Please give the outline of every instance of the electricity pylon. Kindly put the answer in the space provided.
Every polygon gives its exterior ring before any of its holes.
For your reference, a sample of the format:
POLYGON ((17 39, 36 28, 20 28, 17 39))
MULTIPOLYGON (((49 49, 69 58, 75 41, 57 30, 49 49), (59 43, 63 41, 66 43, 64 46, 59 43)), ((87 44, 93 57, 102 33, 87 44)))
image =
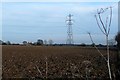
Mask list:
POLYGON ((73 40, 73 36, 72 27, 73 23, 72 16, 74 16, 70 14, 69 13, 68 18, 66 21, 68 26, 67 35, 67 39, 66 44, 69 44, 70 45, 74 43, 73 40))

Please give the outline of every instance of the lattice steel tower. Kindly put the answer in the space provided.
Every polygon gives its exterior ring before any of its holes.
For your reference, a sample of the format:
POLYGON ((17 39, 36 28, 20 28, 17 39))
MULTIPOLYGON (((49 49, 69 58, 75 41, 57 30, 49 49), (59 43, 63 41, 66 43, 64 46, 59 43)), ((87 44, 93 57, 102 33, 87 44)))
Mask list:
POLYGON ((73 40, 73 36, 72 27, 73 23, 72 16, 74 16, 70 14, 69 13, 68 18, 66 21, 68 26, 67 35, 67 39, 66 44, 69 44, 70 45, 74 43, 73 40))

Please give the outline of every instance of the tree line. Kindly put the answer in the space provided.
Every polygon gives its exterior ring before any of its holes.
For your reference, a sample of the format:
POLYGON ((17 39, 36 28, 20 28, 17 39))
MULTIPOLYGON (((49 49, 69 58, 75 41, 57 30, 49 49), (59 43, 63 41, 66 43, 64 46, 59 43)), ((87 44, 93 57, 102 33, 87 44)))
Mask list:
POLYGON ((42 41, 44 40, 41 39, 39 39, 35 42, 23 41, 22 44, 18 43, 12 43, 9 41, 5 41, 7 42, 0 40, 0 45, 27 45, 25 46, 30 45, 52 45, 53 44, 53 40, 51 40, 51 39, 47 41, 47 40, 42 41))
MULTIPOLYGON (((49 41, 45 40, 39 39, 35 42, 30 42, 25 40, 21 43, 23 44, 17 43, 12 43, 9 41, 5 41, 7 42, 0 40, 0 45, 50 45, 57 46, 61 46, 70 45, 68 44, 58 44, 54 43, 52 39, 48 40, 49 41)), ((117 47, 120 51, 120 31, 115 37, 115 40, 117 43, 117 45, 113 43, 115 42, 110 40, 109 44, 111 45, 112 43, 112 47, 117 47)), ((82 43, 80 44, 72 44, 72 46, 83 46, 84 47, 89 46, 93 47, 95 45, 98 47, 105 47, 107 46, 102 44, 98 44, 96 45, 95 43, 89 44, 82 43)))

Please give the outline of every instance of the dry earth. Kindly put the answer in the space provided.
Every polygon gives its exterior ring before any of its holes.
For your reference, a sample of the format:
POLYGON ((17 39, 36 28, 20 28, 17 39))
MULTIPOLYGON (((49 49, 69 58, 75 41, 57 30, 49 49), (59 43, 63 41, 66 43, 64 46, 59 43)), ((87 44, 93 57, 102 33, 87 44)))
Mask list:
MULTIPOLYGON (((97 50, 92 47, 88 47, 68 46, 3 46, 2 60, 3 63, 2 68, 3 71, 2 76, 4 78, 88 78, 86 77, 94 78, 98 78, 103 79, 108 78, 108 71, 105 60, 103 59, 97 51, 97 50)), ((114 50, 110 50, 110 58, 112 73, 113 76, 115 72, 115 67, 116 55, 117 51, 113 49, 114 50)), ((106 50, 103 48, 100 49, 100 50, 106 58, 106 50)))

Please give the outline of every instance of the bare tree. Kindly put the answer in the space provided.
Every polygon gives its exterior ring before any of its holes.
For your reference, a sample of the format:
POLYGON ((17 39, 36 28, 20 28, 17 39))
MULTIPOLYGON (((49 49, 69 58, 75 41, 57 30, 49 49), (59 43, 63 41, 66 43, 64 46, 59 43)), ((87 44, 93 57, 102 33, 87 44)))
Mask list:
POLYGON ((44 45, 47 45, 47 40, 44 40, 44 45))
POLYGON ((9 41, 6 42, 7 45, 11 45, 11 42, 9 41))
POLYGON ((109 76, 110 80, 112 80, 111 72, 110 63, 110 58, 109 45, 109 41, 108 43, 109 39, 110 27, 111 26, 112 18, 112 7, 110 7, 112 6, 108 7, 104 9, 102 8, 97 10, 97 15, 96 13, 95 18, 97 22, 97 24, 102 33, 104 34, 106 38, 107 52, 107 58, 106 61, 107 59, 107 63, 109 74, 109 76), (101 16, 101 14, 102 14, 107 11, 108 9, 110 11, 109 16, 106 17, 106 21, 103 20, 101 16))
POLYGON ((51 39, 49 40, 48 41, 49 45, 52 45, 53 44, 53 40, 51 39))

